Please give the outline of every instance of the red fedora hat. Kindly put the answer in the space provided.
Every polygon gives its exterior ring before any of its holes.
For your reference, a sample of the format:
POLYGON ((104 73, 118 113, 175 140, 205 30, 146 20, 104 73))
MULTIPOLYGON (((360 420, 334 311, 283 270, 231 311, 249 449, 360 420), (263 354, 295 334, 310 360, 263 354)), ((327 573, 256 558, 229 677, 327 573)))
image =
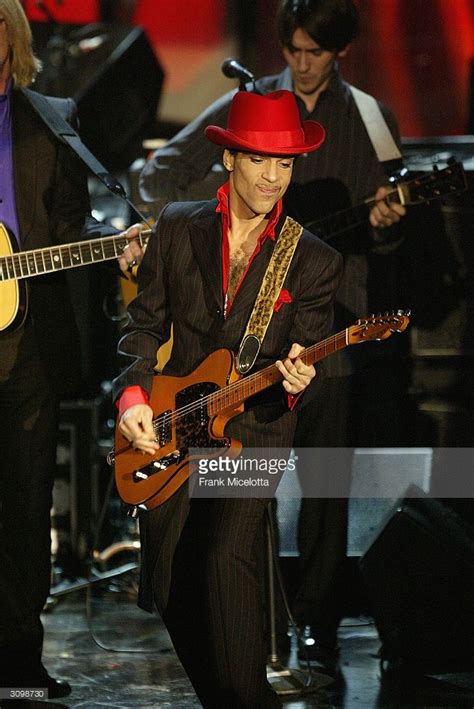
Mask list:
POLYGON ((227 128, 211 125, 205 128, 205 134, 210 141, 228 148, 260 154, 279 155, 296 155, 314 150, 321 145, 325 137, 325 129, 315 121, 301 121, 295 97, 291 91, 280 90, 263 95, 242 91, 237 92, 233 97, 228 115, 227 128))

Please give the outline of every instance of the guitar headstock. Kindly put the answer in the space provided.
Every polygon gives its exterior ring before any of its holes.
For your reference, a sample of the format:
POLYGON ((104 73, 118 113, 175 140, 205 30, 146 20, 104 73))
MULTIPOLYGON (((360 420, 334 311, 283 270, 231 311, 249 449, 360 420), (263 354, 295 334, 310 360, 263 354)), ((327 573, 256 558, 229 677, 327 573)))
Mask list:
POLYGON ((409 323, 410 311, 400 310, 396 312, 374 315, 363 319, 359 319, 356 324, 347 329, 347 335, 349 344, 356 344, 372 340, 380 340, 387 339, 393 333, 400 333, 404 331, 409 323))
POLYGON ((460 193, 467 189, 467 181, 463 165, 454 160, 449 163, 447 167, 440 171, 435 164, 433 171, 419 176, 406 182, 402 182, 397 185, 397 190, 402 193, 402 197, 401 201, 406 205, 412 205, 425 203, 451 195, 460 193))

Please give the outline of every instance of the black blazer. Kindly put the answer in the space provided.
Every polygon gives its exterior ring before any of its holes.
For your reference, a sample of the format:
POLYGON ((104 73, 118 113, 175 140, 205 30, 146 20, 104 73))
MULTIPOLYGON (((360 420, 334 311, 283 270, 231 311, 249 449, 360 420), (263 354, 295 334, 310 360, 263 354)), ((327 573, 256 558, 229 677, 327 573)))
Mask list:
MULTIPOLYGON (((152 384, 157 347, 168 339, 171 321, 174 329, 173 350, 163 373, 175 375, 186 375, 213 350, 223 347, 237 351, 273 249, 273 242, 267 239, 254 259, 225 320, 223 313, 221 241, 221 216, 215 212, 217 200, 206 202, 171 203, 162 211, 138 272, 139 295, 128 306, 130 320, 118 347, 125 367, 114 383, 114 394, 117 398, 126 386, 139 385, 149 393, 152 384)), ((273 315, 256 364, 260 367, 286 353, 293 342, 307 345, 323 338, 331 326, 334 295, 342 268, 342 256, 305 230, 300 240, 284 284, 293 299, 273 315)), ((169 572, 183 517, 179 493, 158 509, 141 516, 140 524, 143 551, 139 606, 152 612, 155 601, 161 610, 166 607, 170 581, 169 572), (156 583, 155 568, 159 568, 159 579, 156 583)), ((259 448, 268 447, 291 448, 297 415, 288 409, 280 382, 274 388, 275 399, 252 406, 247 401, 245 412, 230 420, 225 429, 226 435, 241 441, 246 447, 259 448)), ((280 233, 283 223, 283 216, 275 230, 280 233)))
MULTIPOLYGON (((80 160, 70 148, 59 141, 36 113, 22 92, 14 89, 12 94, 13 156, 16 203, 22 249, 33 249, 71 242, 79 239, 114 233, 115 229, 98 223, 91 217, 86 172, 80 160)), ((33 278, 29 281, 29 317, 34 326, 41 358, 53 388, 61 395, 70 393, 79 381, 80 365, 78 334, 65 271, 33 278)), ((70 123, 75 119, 75 103, 70 99, 49 98, 52 104, 70 123)))
MULTIPOLYGON (((139 294, 129 305, 129 320, 118 348, 126 366, 114 383, 115 398, 128 385, 139 385, 149 393, 151 387, 157 347, 168 339, 171 321, 174 329, 174 342, 171 357, 164 370, 165 374, 180 375, 187 374, 213 350, 224 347, 237 351, 273 250, 273 242, 268 238, 252 264, 235 298, 227 318, 223 318, 221 239, 221 216, 215 212, 217 200, 204 202, 170 203, 163 211, 157 223, 138 273, 139 294)), ((298 245, 283 286, 291 294, 292 302, 284 304, 279 311, 274 313, 256 363, 256 369, 285 355, 294 341, 306 346, 322 339, 327 335, 332 323, 333 299, 342 268, 342 256, 305 229, 298 245)), ((280 233, 284 220, 283 214, 275 232, 280 233)), ((277 391, 284 392, 280 383, 277 391)))

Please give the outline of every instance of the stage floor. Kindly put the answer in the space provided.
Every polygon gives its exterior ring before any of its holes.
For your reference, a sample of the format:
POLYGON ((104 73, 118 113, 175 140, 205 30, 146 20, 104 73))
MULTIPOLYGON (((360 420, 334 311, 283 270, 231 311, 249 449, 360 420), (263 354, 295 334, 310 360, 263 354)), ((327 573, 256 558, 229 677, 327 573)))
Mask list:
MULTIPOLYGON (((50 605, 44 616, 46 633, 44 662, 51 674, 69 680, 74 692, 62 704, 50 702, 49 707, 63 706, 72 709, 102 707, 121 709, 151 707, 173 707, 189 709, 201 706, 174 652, 168 635, 159 618, 139 610, 135 605, 136 590, 134 575, 130 573, 121 580, 95 586, 90 596, 89 615, 87 611, 86 593, 82 591, 63 596, 50 605)), ((283 698, 285 709, 306 709, 310 707, 345 707, 353 709, 368 709, 374 707, 407 707, 474 706, 474 673, 445 676, 441 678, 426 678, 420 686, 394 689, 382 686, 379 677, 377 654, 379 642, 376 630, 369 618, 346 618, 340 630, 341 658, 341 679, 334 684, 304 697, 283 698)), ((288 665, 297 667, 296 651, 293 646, 288 665)), ((48 703, 33 705, 44 708, 48 703)))

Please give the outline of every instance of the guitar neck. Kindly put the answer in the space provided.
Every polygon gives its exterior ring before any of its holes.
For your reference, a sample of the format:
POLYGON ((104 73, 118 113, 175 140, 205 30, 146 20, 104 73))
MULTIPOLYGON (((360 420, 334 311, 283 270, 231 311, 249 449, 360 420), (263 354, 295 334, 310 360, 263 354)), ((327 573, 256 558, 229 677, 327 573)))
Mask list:
MULTIPOLYGON (((395 187, 389 191, 385 198, 386 203, 398 203, 406 205, 429 203, 435 200, 467 190, 467 180, 462 163, 450 162, 447 167, 442 170, 435 169, 430 173, 418 175, 410 180, 397 182, 395 187)), ((328 239, 359 225, 367 222, 368 213, 376 203, 376 199, 370 198, 363 203, 327 216, 321 219, 315 219, 305 223, 306 228, 313 230, 324 239, 328 239)))
MULTIPOLYGON (((210 415, 216 415, 226 409, 239 405, 252 396, 283 380, 283 376, 274 364, 265 368, 217 391, 209 397, 208 411, 210 415)), ((320 342, 303 350, 299 357, 307 366, 322 360, 329 355, 349 345, 348 328, 336 334, 331 336, 320 342)))
MULTIPOLYGON (((375 199, 371 198, 362 203, 329 215, 323 218, 310 221, 305 224, 306 228, 314 230, 316 234, 325 240, 327 240, 359 225, 367 223, 369 212, 376 203, 375 199)), ((403 192, 404 185, 400 184, 398 188, 389 192, 385 199, 389 202, 404 203, 403 192)))
MULTIPOLYGON (((129 241, 123 232, 113 236, 94 239, 57 246, 19 252, 0 257, 0 281, 15 280, 23 279, 35 276, 114 259, 120 256, 129 241)), ((144 228, 136 239, 142 247, 147 243, 151 230, 144 228)))

